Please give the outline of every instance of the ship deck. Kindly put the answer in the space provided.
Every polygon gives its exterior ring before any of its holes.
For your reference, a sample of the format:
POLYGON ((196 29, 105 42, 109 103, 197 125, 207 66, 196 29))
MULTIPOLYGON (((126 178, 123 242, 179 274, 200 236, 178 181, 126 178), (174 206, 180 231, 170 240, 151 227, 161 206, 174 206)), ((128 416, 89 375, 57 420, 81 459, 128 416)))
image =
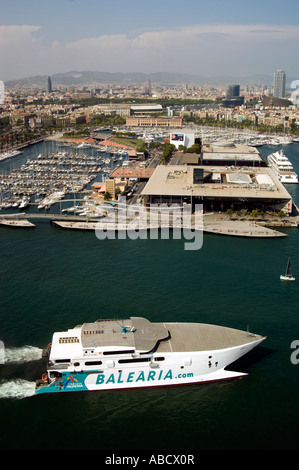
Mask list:
POLYGON ((257 341, 264 337, 245 331, 214 325, 198 323, 153 323, 141 317, 133 317, 130 319, 117 321, 111 320, 102 320, 92 323, 86 323, 82 325, 81 332, 81 341, 84 348, 100 346, 110 349, 121 347, 143 352, 149 352, 155 350, 160 353, 203 351, 216 350, 230 348, 257 341))
POLYGON ((165 326, 169 331, 171 336, 168 341, 159 342, 158 352, 184 352, 217 350, 235 347, 253 342, 263 338, 262 336, 245 331, 215 325, 191 323, 166 323, 165 326))

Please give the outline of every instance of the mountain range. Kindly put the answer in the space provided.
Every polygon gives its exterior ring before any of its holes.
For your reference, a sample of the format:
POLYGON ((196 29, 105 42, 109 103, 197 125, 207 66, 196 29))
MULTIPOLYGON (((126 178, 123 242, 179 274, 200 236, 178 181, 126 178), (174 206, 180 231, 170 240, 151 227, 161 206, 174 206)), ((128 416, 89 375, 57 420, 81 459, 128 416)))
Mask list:
MULTIPOLYGON (((229 77, 225 76, 207 77, 183 73, 158 72, 154 73, 125 73, 89 71, 72 71, 64 73, 58 73, 51 75, 51 79, 53 88, 58 85, 63 86, 78 86, 82 85, 87 86, 91 84, 118 83, 145 83, 150 80, 153 83, 170 84, 177 84, 182 83, 187 84, 199 84, 220 85, 231 83, 244 84, 250 85, 258 83, 268 85, 272 85, 273 81, 273 75, 253 75, 249 77, 229 77)), ((46 75, 38 75, 11 80, 4 83, 7 88, 35 88, 46 89, 48 76, 46 75)))

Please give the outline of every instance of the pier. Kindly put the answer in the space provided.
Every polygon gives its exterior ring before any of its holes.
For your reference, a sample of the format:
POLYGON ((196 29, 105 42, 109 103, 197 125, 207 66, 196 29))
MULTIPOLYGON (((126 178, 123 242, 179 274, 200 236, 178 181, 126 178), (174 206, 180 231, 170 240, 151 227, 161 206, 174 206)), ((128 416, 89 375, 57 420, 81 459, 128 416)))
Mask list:
MULTIPOLYGON (((40 221, 44 220, 62 229, 95 231, 97 229, 110 230, 121 231, 132 230, 132 224, 136 221, 136 230, 151 229, 171 229, 178 228, 170 216, 166 226, 164 221, 158 218, 154 223, 148 218, 148 222, 146 225, 139 227, 137 218, 129 217, 119 222, 108 216, 91 217, 50 213, 19 213, 17 214, 7 214, 2 216, 0 220, 0 225, 17 228, 34 228, 33 220, 40 221), (33 221, 32 223, 28 219, 33 221)), ((286 237, 286 234, 274 229, 250 220, 243 221, 235 220, 229 220, 218 218, 213 219, 213 214, 203 215, 203 222, 200 228, 196 227, 194 216, 191 217, 190 230, 201 230, 206 233, 238 237, 259 238, 269 238, 286 237)), ((284 227, 287 225, 283 224, 279 227, 284 227)), ((298 226, 293 224, 293 227, 298 226)))
POLYGON ((10 218, 11 219, 5 218, 7 219, 0 219, 0 225, 3 226, 15 228, 34 228, 35 226, 35 225, 27 220, 14 219, 10 218))

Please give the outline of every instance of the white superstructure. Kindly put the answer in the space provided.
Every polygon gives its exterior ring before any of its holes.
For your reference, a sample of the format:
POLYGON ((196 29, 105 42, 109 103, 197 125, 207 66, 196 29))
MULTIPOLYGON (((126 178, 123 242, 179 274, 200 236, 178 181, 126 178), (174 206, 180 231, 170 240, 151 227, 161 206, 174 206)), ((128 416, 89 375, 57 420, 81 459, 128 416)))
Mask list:
POLYGON ((213 325, 194 323, 153 323, 141 317, 131 317, 130 319, 118 321, 112 320, 101 320, 91 323, 86 323, 64 332, 55 333, 48 350, 49 360, 46 375, 36 383, 36 393, 42 393, 76 391, 88 391, 202 383, 202 382, 233 378, 247 374, 229 371, 225 368, 262 342, 265 337, 244 331, 213 325))
POLYGON ((269 165, 282 183, 298 183, 298 177, 293 168, 293 166, 285 155, 282 150, 270 154, 267 158, 269 165))

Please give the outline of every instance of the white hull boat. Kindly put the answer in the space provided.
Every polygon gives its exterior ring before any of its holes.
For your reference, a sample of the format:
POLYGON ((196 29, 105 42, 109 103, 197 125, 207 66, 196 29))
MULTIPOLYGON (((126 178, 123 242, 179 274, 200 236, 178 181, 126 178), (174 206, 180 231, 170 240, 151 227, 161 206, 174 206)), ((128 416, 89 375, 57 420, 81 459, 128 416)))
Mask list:
POLYGON ((42 379, 36 382, 36 394, 82 391, 100 391, 149 387, 196 384, 244 376, 246 373, 227 370, 228 366, 260 344, 267 338, 249 332, 220 326, 198 323, 173 323, 167 322, 153 323, 142 317, 132 317, 124 320, 100 320, 90 323, 85 323, 63 332, 55 332, 45 354, 48 358, 48 367, 42 379))

